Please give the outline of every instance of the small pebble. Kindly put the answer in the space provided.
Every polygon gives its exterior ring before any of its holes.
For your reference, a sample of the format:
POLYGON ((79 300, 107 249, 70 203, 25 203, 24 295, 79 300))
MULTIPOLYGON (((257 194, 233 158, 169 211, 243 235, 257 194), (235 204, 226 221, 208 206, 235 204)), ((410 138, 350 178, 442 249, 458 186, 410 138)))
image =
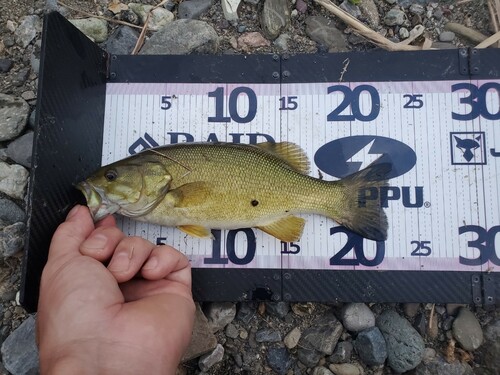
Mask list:
POLYGON ((292 349, 297 346, 301 336, 301 332, 299 328, 297 327, 296 327, 290 331, 285 337, 284 339, 284 343, 287 348, 292 349))
POLYGON ((445 31, 439 34, 439 40, 442 42, 452 42, 455 38, 455 33, 450 31, 445 31))

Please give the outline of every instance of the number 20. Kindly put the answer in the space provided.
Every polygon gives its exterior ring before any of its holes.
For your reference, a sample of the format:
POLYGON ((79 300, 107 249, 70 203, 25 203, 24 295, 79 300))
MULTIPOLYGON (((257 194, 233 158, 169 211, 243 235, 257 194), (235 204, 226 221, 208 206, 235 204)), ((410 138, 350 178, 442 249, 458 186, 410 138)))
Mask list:
POLYGON ((373 86, 367 85, 362 85, 355 87, 352 91, 349 87, 341 85, 336 85, 328 87, 328 94, 339 91, 345 95, 341 103, 331 112, 327 116, 327 121, 353 121, 357 120, 362 121, 372 121, 380 114, 380 97, 377 90, 373 86), (361 95, 365 91, 369 94, 371 101, 371 105, 370 112, 366 115, 361 112, 359 100, 361 95), (352 114, 340 114, 350 105, 352 114))

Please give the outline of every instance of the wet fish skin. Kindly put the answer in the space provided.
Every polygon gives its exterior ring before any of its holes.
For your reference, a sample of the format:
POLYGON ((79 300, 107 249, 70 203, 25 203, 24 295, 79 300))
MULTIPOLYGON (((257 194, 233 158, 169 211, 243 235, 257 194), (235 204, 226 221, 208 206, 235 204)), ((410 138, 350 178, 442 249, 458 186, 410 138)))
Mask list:
POLYGON ((302 213, 314 213, 326 216, 370 239, 385 240, 387 236, 387 220, 378 200, 360 203, 358 193, 360 189, 387 185, 384 177, 391 168, 385 164, 374 165, 338 181, 325 181, 306 175, 309 163, 303 151, 291 142, 251 145, 224 143, 185 143, 150 149, 102 168, 80 185, 92 212, 99 215, 117 213, 142 221, 169 226, 176 226, 187 233, 200 237, 211 236, 210 229, 234 229, 246 227, 257 227, 283 241, 297 241, 302 234, 304 219, 293 215, 302 213))

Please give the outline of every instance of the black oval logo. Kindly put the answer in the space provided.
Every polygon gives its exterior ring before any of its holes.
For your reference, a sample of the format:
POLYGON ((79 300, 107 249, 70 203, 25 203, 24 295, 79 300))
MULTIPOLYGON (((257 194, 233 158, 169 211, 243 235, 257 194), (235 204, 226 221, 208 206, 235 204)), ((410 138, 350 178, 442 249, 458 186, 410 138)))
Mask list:
POLYGON ((318 149, 314 157, 315 164, 321 171, 334 177, 343 178, 364 168, 370 165, 388 163, 393 167, 386 177, 391 178, 400 176, 412 169, 416 162, 416 155, 413 149, 404 143, 387 137, 366 135, 361 135, 342 138, 329 142, 318 149))

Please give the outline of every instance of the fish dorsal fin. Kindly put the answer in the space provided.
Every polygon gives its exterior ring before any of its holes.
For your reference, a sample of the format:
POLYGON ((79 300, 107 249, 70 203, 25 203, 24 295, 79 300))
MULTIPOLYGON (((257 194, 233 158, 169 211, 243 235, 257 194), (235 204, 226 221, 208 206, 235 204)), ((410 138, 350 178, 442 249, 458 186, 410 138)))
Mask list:
POLYGON ((302 234, 305 222, 306 221, 302 218, 291 215, 280 219, 270 224, 263 226, 258 226, 259 229, 277 238, 282 241, 287 242, 291 242, 299 240, 302 234))
POLYGON ((277 156, 281 159, 285 161, 291 168, 301 173, 305 174, 309 174, 309 161, 307 156, 300 146, 290 142, 280 142, 278 143, 266 142, 256 144, 258 147, 272 153, 277 156))

